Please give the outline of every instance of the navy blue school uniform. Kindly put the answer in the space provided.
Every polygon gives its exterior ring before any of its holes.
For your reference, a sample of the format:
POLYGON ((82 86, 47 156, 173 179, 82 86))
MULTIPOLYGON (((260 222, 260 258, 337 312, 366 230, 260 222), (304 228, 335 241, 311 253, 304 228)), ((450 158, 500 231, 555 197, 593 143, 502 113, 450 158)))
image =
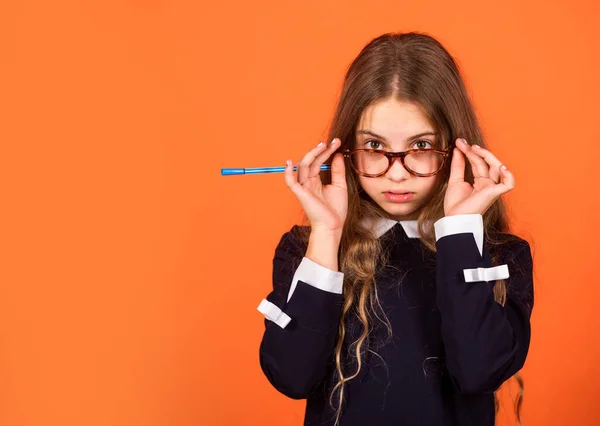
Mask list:
MULTIPOLYGON (((521 369, 526 359, 530 340, 530 318, 533 305, 532 261, 529 243, 515 236, 500 248, 501 263, 493 268, 481 215, 457 215, 443 218, 434 223, 437 253, 428 251, 417 236, 416 221, 379 220, 370 227, 386 249, 390 249, 389 266, 378 268, 375 278, 380 305, 391 325, 392 334, 389 338, 387 328, 373 317, 370 351, 364 355, 360 374, 346 384, 340 426, 494 425, 495 419, 494 391, 505 381, 521 369), (508 291, 505 306, 494 301, 493 286, 497 279, 506 279, 508 291)), ((281 393, 295 399, 307 399, 304 426, 333 426, 336 412, 329 404, 330 393, 337 380, 334 356, 341 310, 343 273, 327 269, 304 257, 305 249, 296 235, 295 227, 283 235, 275 251, 273 263, 273 289, 257 308, 265 315, 265 330, 260 347, 260 365, 269 382, 281 393)), ((362 327, 353 314, 346 321, 345 349, 361 335, 362 327)), ((357 365, 356 358, 346 357, 345 373, 353 373, 357 365)))

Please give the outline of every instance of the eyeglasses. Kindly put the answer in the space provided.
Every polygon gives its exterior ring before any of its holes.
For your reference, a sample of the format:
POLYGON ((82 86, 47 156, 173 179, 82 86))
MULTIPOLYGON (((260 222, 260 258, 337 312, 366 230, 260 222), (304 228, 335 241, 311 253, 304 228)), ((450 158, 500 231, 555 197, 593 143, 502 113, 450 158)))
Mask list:
POLYGON ((395 159, 399 158, 404 168, 411 174, 421 177, 427 177, 435 175, 442 169, 451 150, 421 149, 412 149, 401 152, 389 152, 381 150, 369 149, 361 149, 351 150, 347 149, 342 152, 345 158, 349 159, 350 164, 356 173, 366 177, 378 177, 384 175, 391 167, 395 159))

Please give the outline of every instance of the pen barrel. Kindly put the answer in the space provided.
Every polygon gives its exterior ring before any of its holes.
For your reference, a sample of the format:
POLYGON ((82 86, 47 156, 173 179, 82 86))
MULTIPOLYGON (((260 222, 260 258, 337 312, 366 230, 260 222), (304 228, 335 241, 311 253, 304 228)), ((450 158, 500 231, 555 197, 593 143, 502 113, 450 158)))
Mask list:
MULTIPOLYGON (((281 173, 285 171, 285 166, 279 166, 275 167, 251 168, 221 168, 221 175, 225 176, 232 175, 260 174, 281 173)), ((331 164, 323 164, 320 168, 321 171, 331 170, 331 164)), ((297 171, 297 166, 294 166, 292 170, 297 171)))
POLYGON ((275 167, 253 168, 246 168, 245 171, 246 174, 257 174, 276 173, 280 173, 285 171, 285 166, 280 166, 282 167, 275 167))
POLYGON ((243 168, 222 168, 221 171, 221 175, 225 176, 230 175, 241 175, 245 174, 245 169, 243 168))

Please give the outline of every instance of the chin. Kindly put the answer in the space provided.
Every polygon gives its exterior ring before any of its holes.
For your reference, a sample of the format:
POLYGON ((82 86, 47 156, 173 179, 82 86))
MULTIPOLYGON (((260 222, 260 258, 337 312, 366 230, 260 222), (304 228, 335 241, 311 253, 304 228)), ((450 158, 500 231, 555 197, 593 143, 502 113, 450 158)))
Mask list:
POLYGON ((419 213, 419 209, 415 207, 412 203, 400 204, 396 204, 388 202, 379 205, 385 211, 386 211, 392 219, 397 220, 417 220, 419 213))

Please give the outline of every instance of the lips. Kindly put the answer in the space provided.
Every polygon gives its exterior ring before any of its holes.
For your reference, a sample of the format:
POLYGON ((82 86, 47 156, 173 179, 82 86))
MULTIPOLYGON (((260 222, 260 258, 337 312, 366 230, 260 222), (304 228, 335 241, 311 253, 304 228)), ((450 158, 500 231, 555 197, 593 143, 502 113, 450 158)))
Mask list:
POLYGON ((407 191, 402 192, 398 191, 388 191, 383 194, 386 199, 387 200, 394 203, 401 203, 408 202, 414 199, 415 194, 411 192, 405 192, 407 191))

